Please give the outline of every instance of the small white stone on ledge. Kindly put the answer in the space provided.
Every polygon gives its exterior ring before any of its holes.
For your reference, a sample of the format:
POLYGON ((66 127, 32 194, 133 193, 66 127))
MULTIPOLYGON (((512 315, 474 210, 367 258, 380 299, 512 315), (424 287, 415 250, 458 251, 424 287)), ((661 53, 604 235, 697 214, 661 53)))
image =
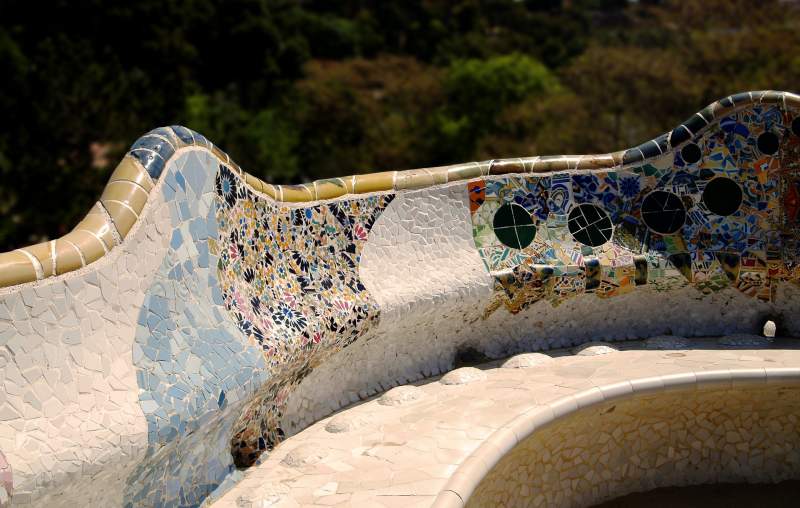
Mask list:
POLYGON ((523 353, 508 359, 502 365, 503 368, 528 368, 546 365, 553 362, 553 358, 547 355, 540 353, 523 353))
POLYGON ((366 416, 358 414, 344 412, 332 418, 325 426, 325 430, 330 433, 340 433, 352 431, 362 427, 368 424, 369 420, 366 416))
POLYGON ((423 396, 423 392, 419 387, 411 385, 402 385, 394 388, 386 392, 378 399, 377 403, 386 406, 396 406, 408 404, 419 399, 423 396))
POLYGON ((327 448, 321 446, 317 444, 305 443, 292 450, 283 458, 281 463, 289 467, 298 468, 304 466, 316 464, 327 456, 328 452, 327 448))
POLYGON ((618 351, 618 349, 609 344, 602 342, 590 342, 573 349, 573 353, 580 356, 592 356, 612 353, 618 351))
POLYGON ((486 378, 486 374, 482 370, 472 367, 464 367, 451 371, 441 378, 440 383, 447 385, 454 385, 467 384, 476 381, 482 380, 486 378))

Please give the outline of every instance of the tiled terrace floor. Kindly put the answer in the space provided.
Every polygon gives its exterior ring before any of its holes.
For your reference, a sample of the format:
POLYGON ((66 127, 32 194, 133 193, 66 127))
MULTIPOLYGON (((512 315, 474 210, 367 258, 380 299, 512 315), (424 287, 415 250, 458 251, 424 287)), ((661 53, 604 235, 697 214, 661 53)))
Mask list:
POLYGON ((705 371, 734 371, 790 368, 789 375, 800 375, 800 340, 785 339, 759 344, 756 337, 737 341, 740 345, 724 345, 715 339, 690 339, 690 349, 649 349, 665 343, 636 341, 615 344, 616 351, 596 355, 559 351, 546 352, 554 360, 529 368, 502 368, 502 360, 478 366, 485 375, 465 384, 444 384, 436 377, 415 384, 418 388, 386 392, 396 399, 394 405, 382 403, 379 397, 353 405, 313 425, 283 442, 261 464, 246 471, 242 480, 213 503, 214 508, 233 507, 241 508, 316 506, 398 507, 431 506, 458 466, 490 436, 520 414, 547 409, 548 405, 588 389, 637 379, 705 371))

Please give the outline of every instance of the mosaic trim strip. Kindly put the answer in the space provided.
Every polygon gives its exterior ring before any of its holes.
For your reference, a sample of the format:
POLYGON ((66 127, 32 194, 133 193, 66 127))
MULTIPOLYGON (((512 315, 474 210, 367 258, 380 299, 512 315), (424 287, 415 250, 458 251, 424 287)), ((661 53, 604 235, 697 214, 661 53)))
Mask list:
POLYGON ((496 278, 494 298, 485 311, 486 317, 502 305, 514 314, 543 299, 556 305, 578 294, 593 293, 601 297, 619 296, 645 284, 660 292, 690 284, 705 294, 731 287, 765 301, 773 301, 778 281, 800 282, 798 234, 800 230, 800 108, 761 103, 732 112, 710 124, 697 121, 690 125, 701 133, 685 138, 685 124, 672 132, 684 143, 680 150, 668 150, 649 161, 602 171, 568 171, 542 175, 519 175, 475 180, 467 183, 475 244, 488 271, 496 278))
POLYGON ((227 164, 253 188, 279 202, 303 202, 330 199, 346 195, 422 188, 460 180, 515 173, 544 173, 571 170, 600 170, 643 163, 681 146, 719 119, 748 106, 771 104, 787 107, 800 105, 800 96, 786 92, 770 91, 756 91, 736 94, 709 105, 669 132, 634 148, 609 154, 578 156, 550 156, 476 162, 443 167, 376 173, 317 181, 301 185, 274 186, 243 172, 228 155, 199 134, 181 126, 164 127, 153 130, 137 140, 113 174, 103 194, 90 213, 73 231, 58 239, 0 254, 0 288, 30 282, 76 270, 97 260, 121 242, 137 219, 155 182, 160 176, 167 161, 181 148, 191 146, 206 148, 227 164))

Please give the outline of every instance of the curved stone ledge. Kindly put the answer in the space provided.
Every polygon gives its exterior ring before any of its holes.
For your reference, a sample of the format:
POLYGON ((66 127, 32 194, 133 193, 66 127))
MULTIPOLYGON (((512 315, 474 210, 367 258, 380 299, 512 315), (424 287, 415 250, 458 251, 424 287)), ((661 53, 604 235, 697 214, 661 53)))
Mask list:
MULTIPOLYGON (((698 454, 691 464, 686 459, 680 467, 675 466, 670 447, 678 443, 665 440, 663 435, 648 436, 635 432, 635 426, 641 423, 637 418, 645 418, 642 397, 656 401, 663 412, 656 425, 677 432, 673 418, 683 417, 691 421, 680 428, 685 429, 698 420, 708 421, 703 408, 725 409, 729 414, 758 411, 788 419, 781 428, 771 427, 771 434, 757 443, 763 453, 788 443, 777 440, 778 434, 796 449, 800 439, 800 431, 795 423, 800 415, 800 368, 762 368, 758 369, 698 371, 634 379, 590 389, 557 400, 520 416, 494 433, 462 463, 433 504, 437 507, 490 506, 589 506, 630 493, 662 487, 731 481, 772 482, 800 478, 800 455, 782 450, 773 457, 760 457, 762 466, 772 462, 771 467, 758 470, 751 464, 735 464, 735 457, 741 449, 729 453, 731 463, 709 458, 708 453, 720 453, 720 449, 698 441, 690 433, 677 441, 686 448, 695 447, 698 454), (602 436, 614 433, 618 450, 614 465, 607 463, 608 457, 592 456, 591 443, 602 436), (547 474, 543 471, 522 480, 512 472, 534 462, 541 455, 546 455, 547 474), (598 493, 598 482, 590 481, 588 489, 582 480, 580 490, 562 473, 572 478, 579 463, 583 465, 579 477, 597 478, 602 485, 598 493), (645 464, 654 453, 658 455, 650 470, 622 469, 623 464, 645 464), (553 448, 568 456, 581 451, 581 459, 564 467, 553 448), (628 418, 606 422, 599 415, 615 412, 624 413, 623 404, 628 405, 628 418), (570 427, 571 419, 584 418, 583 434, 570 427), (634 433, 625 443, 617 434, 634 433), (715 475, 699 474, 704 469, 715 470, 715 475), (656 446, 642 452, 642 443, 656 446), (547 436, 535 435, 549 431, 547 436), (538 446, 532 444, 536 437, 538 446)), ((727 429, 736 439, 723 445, 751 445, 740 437, 741 427, 727 429)), ((767 418, 760 418, 758 425, 769 423, 767 418)), ((711 422, 720 426, 725 419, 711 422)), ((749 425, 745 432, 756 430, 749 425)))
MULTIPOLYGON (((694 339, 693 348, 679 352, 647 350, 644 342, 631 343, 614 355, 583 357, 560 351, 553 352, 553 362, 529 369, 506 369, 499 361, 482 366, 487 378, 464 386, 445 386, 432 379, 418 385, 427 402, 401 407, 382 407, 376 399, 350 406, 331 418, 322 420, 288 438, 261 464, 245 472, 240 483, 211 503, 215 508, 234 507, 241 503, 273 502, 278 505, 339 504, 358 506, 465 506, 500 506, 507 499, 470 500, 479 494, 481 480, 487 479, 520 444, 550 429, 555 432, 582 414, 589 430, 595 425, 599 436, 606 431, 601 418, 625 413, 623 405, 655 400, 666 421, 670 418, 669 407, 681 408, 680 415, 703 414, 705 408, 726 409, 728 415, 749 415, 757 407, 765 419, 774 416, 795 421, 800 417, 800 355, 796 341, 780 341, 768 350, 718 350, 714 340, 694 339), (330 454, 311 468, 290 470, 281 465, 284 455, 309 446, 325 446, 330 454), (356 432, 339 434, 332 440, 325 426, 343 415, 369 422, 356 432), (725 400, 736 400, 746 392, 750 406, 737 403, 727 407, 725 400), (695 396, 704 398, 698 406, 681 406, 679 400, 690 401, 695 396), (276 486, 288 487, 276 496, 276 486)), ((788 468, 768 467, 749 477, 762 482, 800 476, 800 459, 796 452, 800 443, 800 428, 792 425, 781 430, 793 445, 788 468)), ((621 488, 593 498, 584 496, 574 503, 562 495, 554 504, 554 497, 545 498, 551 505, 584 506, 631 491, 667 485, 635 480, 615 483, 621 488)), ((685 445, 713 455, 715 447, 687 441, 685 445)), ((698 481, 719 481, 740 476, 696 477, 698 481)), ((583 447, 593 439, 574 433, 583 447)), ((578 466, 570 473, 581 479, 584 469, 578 466)), ((555 467, 557 453, 552 452, 547 465, 555 467)), ((713 463, 713 471, 723 471, 723 462, 713 463)), ((570 431, 558 437, 569 445, 570 431)), ((644 443, 650 442, 646 436, 636 436, 644 443)), ((517 506, 514 499, 504 505, 517 506)), ((541 476, 553 481, 550 473, 541 476)))

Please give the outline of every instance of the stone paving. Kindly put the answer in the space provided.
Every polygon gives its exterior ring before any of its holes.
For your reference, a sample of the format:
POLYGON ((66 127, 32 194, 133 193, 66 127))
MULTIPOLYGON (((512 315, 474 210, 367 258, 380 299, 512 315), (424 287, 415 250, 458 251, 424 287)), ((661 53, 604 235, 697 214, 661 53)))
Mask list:
POLYGON ((245 471, 241 480, 223 495, 207 501, 206 506, 241 508, 319 506, 400 507, 461 505, 448 482, 463 462, 494 434, 520 415, 547 410, 579 393, 628 381, 695 373, 718 374, 722 386, 732 387, 731 371, 767 379, 769 371, 792 377, 800 377, 800 340, 737 336, 735 340, 662 337, 645 341, 595 345, 575 351, 563 350, 529 354, 452 371, 441 378, 432 378, 412 385, 397 387, 377 397, 349 407, 288 438, 256 466, 245 471), (681 349, 689 342, 691 349, 681 349))

